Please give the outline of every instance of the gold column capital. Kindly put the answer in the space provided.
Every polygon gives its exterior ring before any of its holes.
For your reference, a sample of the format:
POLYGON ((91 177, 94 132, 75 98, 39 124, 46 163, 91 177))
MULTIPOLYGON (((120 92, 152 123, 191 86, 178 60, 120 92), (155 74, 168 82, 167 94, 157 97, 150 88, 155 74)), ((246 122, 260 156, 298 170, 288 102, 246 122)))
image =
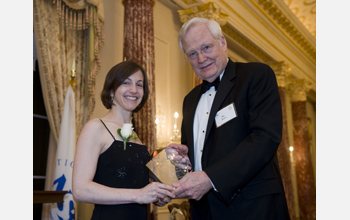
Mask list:
POLYGON ((305 101, 307 100, 307 92, 312 88, 312 84, 304 79, 288 79, 287 88, 287 90, 291 97, 291 100, 292 102, 305 101))
POLYGON ((273 63, 269 65, 274 71, 275 73, 278 85, 278 87, 285 88, 287 84, 287 80, 289 77, 291 73, 292 67, 284 61, 280 61, 280 62, 273 63))
POLYGON ((194 17, 200 17, 210 19, 212 19, 218 22, 220 26, 224 26, 227 22, 227 19, 228 15, 222 12, 220 8, 215 7, 213 2, 208 2, 208 3, 201 5, 194 6, 184 10, 178 10, 178 13, 180 17, 180 20, 183 24, 194 17))

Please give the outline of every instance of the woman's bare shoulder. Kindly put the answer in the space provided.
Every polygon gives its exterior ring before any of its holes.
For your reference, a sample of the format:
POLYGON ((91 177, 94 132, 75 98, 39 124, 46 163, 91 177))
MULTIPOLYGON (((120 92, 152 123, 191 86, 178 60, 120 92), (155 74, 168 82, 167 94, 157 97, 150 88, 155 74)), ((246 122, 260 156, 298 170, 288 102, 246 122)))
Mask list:
POLYGON ((101 134, 102 131, 103 133, 103 128, 104 128, 102 123, 99 118, 95 118, 90 120, 84 125, 84 126, 81 132, 81 135, 92 135, 101 134))

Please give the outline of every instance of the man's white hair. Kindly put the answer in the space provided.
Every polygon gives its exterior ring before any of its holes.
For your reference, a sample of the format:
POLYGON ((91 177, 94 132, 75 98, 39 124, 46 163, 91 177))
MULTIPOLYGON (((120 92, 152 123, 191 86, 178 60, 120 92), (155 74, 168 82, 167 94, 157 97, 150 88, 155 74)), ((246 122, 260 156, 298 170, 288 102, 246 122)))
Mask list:
POLYGON ((221 44, 221 39, 223 35, 222 30, 220 26, 215 20, 211 20, 204 18, 199 17, 195 17, 183 24, 180 30, 178 37, 178 41, 180 48, 183 52, 185 52, 183 48, 182 41, 183 38, 187 31, 194 25, 201 24, 205 24, 208 28, 211 33, 215 39, 217 39, 221 44))

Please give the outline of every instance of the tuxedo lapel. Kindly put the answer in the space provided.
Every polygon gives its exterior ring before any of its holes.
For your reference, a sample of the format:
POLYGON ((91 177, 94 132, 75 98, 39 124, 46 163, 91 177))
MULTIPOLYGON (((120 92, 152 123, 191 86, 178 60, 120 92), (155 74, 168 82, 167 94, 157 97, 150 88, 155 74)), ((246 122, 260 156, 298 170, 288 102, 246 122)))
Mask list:
POLYGON ((235 63, 230 60, 229 60, 228 64, 226 68, 215 96, 215 98, 212 105, 209 117, 207 126, 207 130, 205 139, 204 144, 204 146, 206 142, 211 129, 214 122, 215 117, 220 107, 226 98, 227 96, 233 88, 235 84, 233 80, 235 78, 236 74, 236 67, 235 63))

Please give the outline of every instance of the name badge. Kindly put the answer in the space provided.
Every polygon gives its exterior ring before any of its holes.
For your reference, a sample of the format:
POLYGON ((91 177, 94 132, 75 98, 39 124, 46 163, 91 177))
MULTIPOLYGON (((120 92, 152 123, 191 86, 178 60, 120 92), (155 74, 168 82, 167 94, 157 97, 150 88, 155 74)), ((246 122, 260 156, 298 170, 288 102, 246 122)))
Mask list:
POLYGON ((233 103, 232 103, 218 111, 215 118, 217 128, 229 121, 237 117, 237 115, 235 107, 233 103))

